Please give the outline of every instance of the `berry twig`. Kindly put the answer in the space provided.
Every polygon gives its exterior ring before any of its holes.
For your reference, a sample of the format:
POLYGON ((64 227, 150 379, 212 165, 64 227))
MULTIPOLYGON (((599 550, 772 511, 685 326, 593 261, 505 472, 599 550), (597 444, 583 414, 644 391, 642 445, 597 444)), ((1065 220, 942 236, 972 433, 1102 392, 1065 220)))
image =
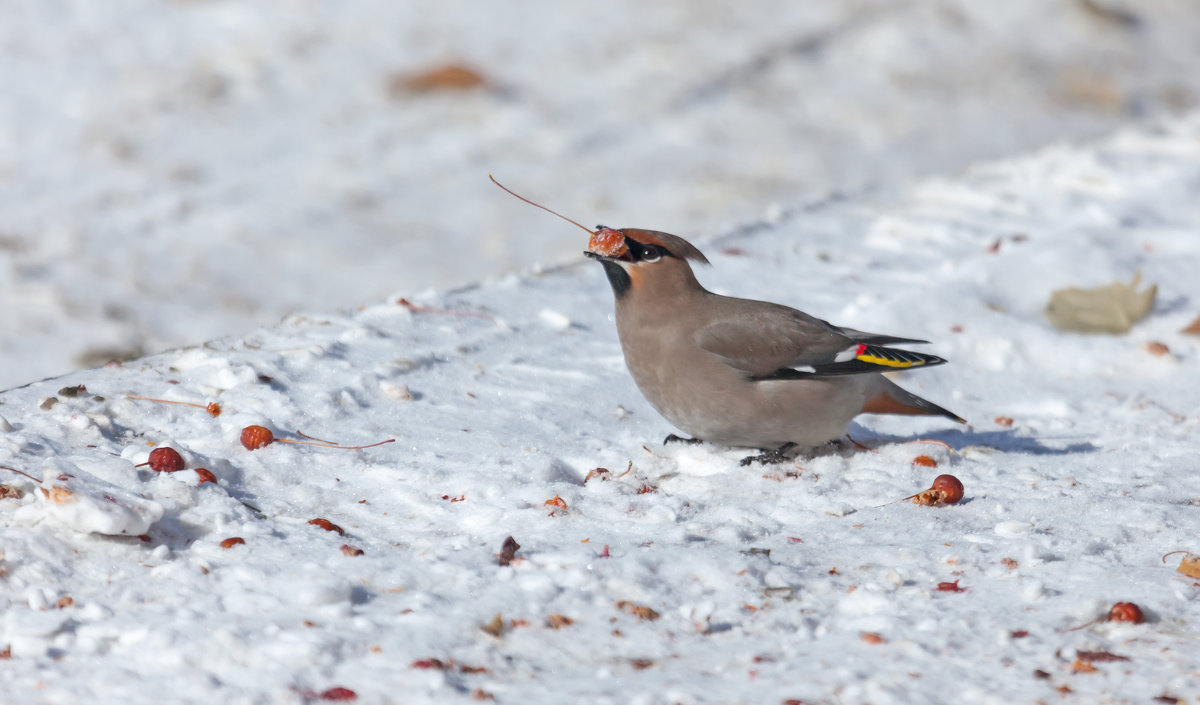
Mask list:
POLYGON ((216 417, 220 415, 222 411, 221 406, 215 402, 204 404, 190 402, 153 398, 132 394, 126 394, 127 398, 154 402, 159 403, 181 405, 204 409, 212 416, 216 417))
POLYGON ((399 298, 396 303, 401 306, 413 312, 421 313, 438 314, 477 318, 492 321, 494 321, 494 317, 490 315, 476 312, 462 311, 427 307, 414 304, 405 298, 399 298))
MULTIPOLYGON (((325 448, 350 450, 365 449, 379 446, 389 443, 396 442, 394 438, 370 444, 353 446, 344 446, 316 439, 310 440, 300 440, 276 438, 271 430, 261 425, 249 425, 242 430, 240 439, 243 446, 249 450, 256 450, 264 447, 274 442, 308 445, 325 448)), ((295 433, 305 438, 312 439, 312 437, 299 431, 295 433)))
POLYGON ((42 481, 41 479, 27 473, 18 469, 6 466, 0 466, 0 469, 8 470, 26 477, 40 484, 42 481))

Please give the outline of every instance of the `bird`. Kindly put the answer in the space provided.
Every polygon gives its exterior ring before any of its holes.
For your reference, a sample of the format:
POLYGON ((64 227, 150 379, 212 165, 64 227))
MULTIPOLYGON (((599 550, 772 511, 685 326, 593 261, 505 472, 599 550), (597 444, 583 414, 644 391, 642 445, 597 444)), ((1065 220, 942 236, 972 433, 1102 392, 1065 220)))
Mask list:
POLYGON ((782 304, 721 295, 706 290, 697 279, 690 263, 710 264, 701 251, 682 237, 651 229, 598 227, 593 231, 496 183, 513 195, 591 233, 584 255, 601 263, 615 298, 615 325, 626 365, 641 394, 659 414, 691 438, 669 435, 665 441, 703 442, 764 451, 743 459, 741 464, 782 462, 803 451, 843 439, 851 419, 863 413, 939 416, 964 424, 962 417, 893 383, 883 372, 931 367, 947 362, 944 358, 894 347, 928 341, 843 328, 782 304))
POLYGON ((693 438, 669 436, 667 440, 699 440, 726 446, 756 448, 767 452, 744 460, 770 462, 786 459, 798 448, 811 448, 842 439, 852 418, 862 413, 941 416, 962 424, 962 417, 893 383, 882 372, 935 366, 947 362, 941 357, 890 347, 899 344, 920 344, 928 341, 871 333, 840 327, 781 304, 714 294, 700 285, 689 262, 709 263, 699 249, 679 236, 652 230, 598 226, 585 255, 601 263, 614 295, 616 326, 626 365, 643 397, 666 419, 693 438))

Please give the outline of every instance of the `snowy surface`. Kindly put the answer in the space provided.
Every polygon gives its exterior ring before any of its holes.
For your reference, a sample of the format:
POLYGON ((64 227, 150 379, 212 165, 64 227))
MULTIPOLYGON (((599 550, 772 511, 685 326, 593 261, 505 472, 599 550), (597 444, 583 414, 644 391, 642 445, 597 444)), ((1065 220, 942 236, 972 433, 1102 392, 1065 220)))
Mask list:
POLYGON ((1107 133, 1129 121, 1197 105, 1200 94, 1200 16, 1192 2, 1176 0, 946 0, 740 3, 715 0, 502 3, 288 0, 4 0, 0 13, 0 389, 139 353, 152 353, 269 325, 295 311, 335 311, 402 291, 441 290, 576 257, 578 247, 555 222, 510 207, 482 177, 489 172, 578 219, 599 216, 695 236, 713 234, 758 216, 772 203, 793 204, 830 191, 961 169, 980 158, 999 158, 1057 141, 1107 133), (474 91, 425 92, 394 89, 406 76, 451 62, 474 67, 487 83, 474 91))
MULTIPOLYGON (((1093 147, 1054 148, 864 199, 820 201, 701 244, 715 265, 698 273, 710 289, 790 303, 846 326, 928 338, 952 364, 903 377, 902 384, 972 420, 966 429, 932 419, 865 418, 853 435, 873 450, 828 452, 784 466, 739 468, 740 450, 658 445, 671 428, 642 401, 623 367, 603 272, 591 262, 410 299, 421 313, 389 297, 347 314, 309 313, 233 338, 37 383, 0 394, 0 463, 39 477, 74 473, 89 498, 115 488, 163 511, 142 538, 109 535, 136 527, 96 502, 65 519, 33 480, 3 470, 3 482, 25 496, 1 501, 0 646, 6 703, 313 702, 354 691, 358 702, 653 703, 1144 703, 1154 698, 1199 699, 1200 585, 1159 561, 1168 550, 1200 550, 1198 338, 1178 332, 1200 313, 1195 274, 1200 271, 1200 115, 1157 126, 1125 131, 1093 147), (1041 313, 1053 289, 1128 281, 1138 269, 1160 292, 1151 315, 1123 337, 1058 333, 1041 313), (396 443, 350 451, 278 443, 247 452, 237 439, 249 423, 352 445, 397 438, 396 443), (964 480, 966 500, 940 509, 900 502, 946 471, 964 480), (162 444, 180 450, 189 469, 166 475, 135 467, 162 444), (1139 603, 1149 618, 1141 625, 1097 622, 1117 600, 1139 603), (128 393, 222 407, 222 412, 129 399, 128 393), (496 559, 508 535, 522 546, 507 567, 496 559), (345 535, 309 523, 319 517, 339 526, 345 535), (209 469, 218 482, 201 483, 197 467, 209 469), (935 459, 937 468, 912 464, 919 454, 935 459), (936 590, 956 580, 962 592, 936 590)), ((511 218, 540 223, 550 217, 496 192, 511 218)), ((635 225, 617 211, 576 213, 618 226, 635 225)), ((582 233, 560 223, 558 236, 585 245, 582 233)))

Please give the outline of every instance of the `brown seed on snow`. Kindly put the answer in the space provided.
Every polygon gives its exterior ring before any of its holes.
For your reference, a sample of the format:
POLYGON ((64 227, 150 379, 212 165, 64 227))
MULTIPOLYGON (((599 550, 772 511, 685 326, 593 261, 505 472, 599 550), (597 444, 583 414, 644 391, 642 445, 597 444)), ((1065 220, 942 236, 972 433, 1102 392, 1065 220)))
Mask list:
POLYGON ((244 539, 240 537, 232 537, 224 539, 220 543, 221 547, 225 549, 229 549, 236 545, 240 545, 246 543, 244 539))

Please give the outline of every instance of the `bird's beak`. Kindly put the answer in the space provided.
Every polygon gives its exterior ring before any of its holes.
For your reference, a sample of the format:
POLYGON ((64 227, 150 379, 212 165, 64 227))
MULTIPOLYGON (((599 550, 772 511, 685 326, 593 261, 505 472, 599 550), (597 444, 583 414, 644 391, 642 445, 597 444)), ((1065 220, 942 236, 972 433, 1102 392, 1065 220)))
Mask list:
POLYGON ((584 256, 603 262, 633 262, 631 254, 628 250, 617 257, 603 255, 590 251, 584 251, 584 256))

